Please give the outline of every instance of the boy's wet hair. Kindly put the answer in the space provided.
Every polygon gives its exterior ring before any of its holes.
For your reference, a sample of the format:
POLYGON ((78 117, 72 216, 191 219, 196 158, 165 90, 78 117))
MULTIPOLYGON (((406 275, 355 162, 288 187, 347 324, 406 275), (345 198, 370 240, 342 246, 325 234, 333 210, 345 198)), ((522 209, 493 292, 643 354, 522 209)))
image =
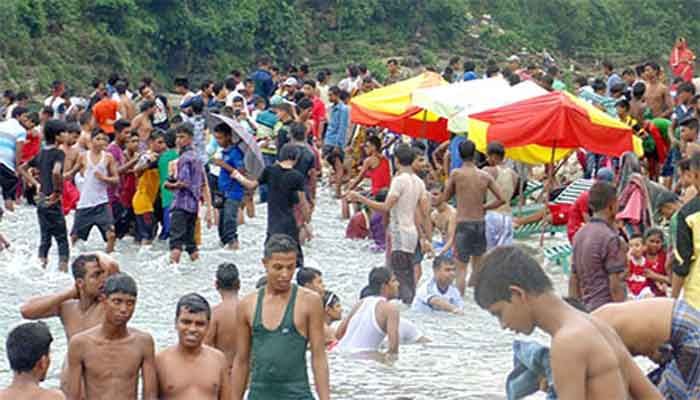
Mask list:
POLYGON ((71 134, 78 133, 78 134, 81 132, 80 127, 77 123, 73 122, 66 124, 66 132, 71 133, 71 134))
POLYGON ((265 244, 264 251, 264 257, 269 258, 276 253, 298 253, 298 245, 296 241, 290 236, 283 234, 272 234, 265 244))
POLYGON ((256 283, 255 288, 258 289, 262 288, 262 287, 266 286, 267 282, 267 277, 265 276, 261 276, 256 283))
POLYGON ((279 153, 279 161, 294 161, 298 160, 301 154, 300 147, 291 143, 286 143, 281 149, 279 153))
POLYGON ((644 235, 640 233, 633 233, 629 238, 629 242, 633 241, 631 240, 639 239, 643 241, 644 239, 644 235))
POLYGON ((215 126, 214 131, 222 134, 226 137, 232 137, 233 133, 233 131, 231 127, 227 124, 223 122, 221 122, 215 126))
POLYGON ((87 263, 93 263, 91 262, 99 263, 98 257, 94 254, 82 254, 75 259, 72 264, 71 269, 74 279, 81 279, 85 277, 86 271, 85 267, 87 263))
POLYGON ((660 229, 655 227, 645 230, 643 237, 644 241, 646 242, 650 237, 654 236, 658 236, 661 238, 662 242, 665 240, 665 236, 664 232, 660 229))
POLYGON ((48 356, 53 338, 47 325, 43 321, 23 323, 14 328, 9 334, 6 341, 6 352, 10 367, 15 373, 30 373, 43 356, 48 356))
POLYGON ((176 134, 181 134, 179 133, 185 134, 191 137, 195 136, 194 135, 194 128, 192 124, 188 122, 182 124, 177 127, 176 134))
POLYGON ((502 160, 505 156, 505 149, 502 143, 495 141, 490 143, 489 143, 487 147, 487 155, 494 155, 500 157, 502 160))
POLYGON ((454 265, 454 261, 453 259, 443 255, 439 255, 441 256, 436 256, 433 261, 433 266, 432 264, 433 271, 438 271, 442 266, 446 264, 450 265, 454 265))
POLYGON ((66 125, 63 121, 56 119, 51 119, 46 122, 44 129, 44 138, 47 144, 54 144, 56 141, 56 137, 66 130, 66 125))
POLYGON ((176 321, 180 315, 182 310, 184 309, 189 312, 195 314, 201 313, 205 313, 207 320, 211 320, 211 309, 209 304, 207 300, 202 296, 197 293, 190 293, 181 297, 178 302, 176 308, 176 321))
POLYGON ((137 285, 134 279, 129 275, 125 273, 117 273, 106 279, 102 292, 107 297, 119 293, 137 297, 138 294, 137 285))
POLYGON ((302 287, 311 282, 318 276, 318 277, 322 276, 321 271, 315 268, 305 267, 298 270, 296 278, 297 278, 297 284, 302 287))
POLYGON ((590 188, 589 203, 589 207, 594 213, 602 210, 609 206, 616 198, 616 190, 614 186, 608 182, 598 181, 590 188))
POLYGON ((238 290, 240 286, 239 273, 238 269, 236 265, 232 263, 223 263, 218 266, 216 274, 216 285, 217 289, 222 290, 238 290))
POLYGON ((415 153, 410 145, 404 143, 400 143, 396 148, 394 153, 400 165, 405 166, 410 166, 413 162, 415 158, 415 153))
POLYGON ((464 161, 473 161, 476 149, 474 142, 466 138, 462 143, 459 144, 459 152, 460 158, 464 161))
POLYGON ((486 309, 493 304, 500 301, 511 301, 511 286, 519 287, 529 294, 539 295, 553 290, 552 282, 535 259, 524 252, 521 248, 514 246, 502 246, 494 249, 487 253, 481 262, 481 272, 474 293, 475 301, 481 308, 486 309))
POLYGON ((361 290, 360 297, 361 299, 365 297, 372 296, 376 296, 380 294, 382 286, 387 283, 391 281, 392 273, 390 269, 385 267, 374 267, 370 272, 368 281, 368 285, 361 290))
POLYGON ((327 290, 326 289, 323 296, 323 300, 324 308, 333 307, 340 302, 340 298, 334 292, 327 290))

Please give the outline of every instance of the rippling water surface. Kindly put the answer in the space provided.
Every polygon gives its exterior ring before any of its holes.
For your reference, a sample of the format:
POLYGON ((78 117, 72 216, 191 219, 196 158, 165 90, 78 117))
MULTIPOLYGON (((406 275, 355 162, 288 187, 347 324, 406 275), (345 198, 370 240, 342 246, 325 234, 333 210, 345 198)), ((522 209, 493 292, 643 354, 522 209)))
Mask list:
MULTIPOLYGON (((469 291, 465 316, 425 315, 403 309, 401 317, 412 320, 432 343, 401 346, 399 359, 391 364, 370 360, 359 360, 333 353, 329 354, 333 399, 505 399, 504 381, 512 366, 511 344, 515 336, 500 329, 496 320, 476 306, 469 291)), ((155 243, 151 249, 138 249, 130 240, 118 242, 115 256, 124 270, 136 278, 139 285, 139 299, 131 324, 152 334, 156 340, 157 350, 176 343, 177 337, 174 328, 175 304, 180 295, 194 291, 201 293, 212 303, 219 303, 218 295, 213 286, 217 265, 223 262, 234 262, 240 270, 242 282, 242 295, 251 292, 256 281, 264 272, 260 262, 265 231, 266 206, 257 206, 257 217, 239 228, 241 250, 234 253, 220 249, 215 229, 205 231, 200 261, 193 263, 186 262, 176 267, 167 265, 167 243, 155 243)), ((39 238, 35 209, 23 207, 2 222, 2 232, 12 241, 13 251, 0 254, 0 344, 3 348, 8 331, 21 320, 18 309, 21 303, 30 296, 50 293, 67 288, 73 281, 71 276, 57 272, 57 251, 54 243, 50 256, 51 262, 48 273, 40 268, 35 256, 39 238)), ((330 192, 323 190, 313 220, 316 237, 304 250, 308 265, 322 269, 326 287, 340 295, 345 313, 357 301, 360 289, 365 286, 369 269, 383 264, 384 255, 371 252, 368 242, 344 240, 345 221, 340 221, 338 204, 330 198, 330 192)), ((53 363, 47 381, 48 386, 57 387, 59 370, 66 350, 66 342, 59 320, 55 318, 48 321, 55 339, 52 348, 53 363)), ((96 228, 89 241, 79 249, 72 249, 74 255, 80 252, 104 248, 96 228)), ((548 269, 560 293, 564 293, 565 279, 559 267, 554 266, 548 269)), ((0 385, 6 385, 12 376, 4 355, 0 360, 0 385)), ((423 261, 423 282, 432 275, 430 261, 423 261)), ((533 240, 530 247, 541 258, 537 240, 533 240)), ((537 334, 535 340, 547 340, 543 335, 537 334)))

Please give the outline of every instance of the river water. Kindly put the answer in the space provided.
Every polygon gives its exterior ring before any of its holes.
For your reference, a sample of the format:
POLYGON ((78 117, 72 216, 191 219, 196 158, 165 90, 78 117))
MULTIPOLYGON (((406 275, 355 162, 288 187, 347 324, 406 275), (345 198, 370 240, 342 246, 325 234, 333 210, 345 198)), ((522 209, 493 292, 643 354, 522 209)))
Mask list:
MULTIPOLYGON (((515 335, 501 330, 496 319, 477 307, 470 291, 467 295, 465 316, 419 314, 405 309, 400 316, 414 322, 425 336, 431 339, 430 343, 401 346, 399 360, 389 364, 373 360, 360 360, 331 352, 329 356, 332 398, 341 399, 505 399, 504 381, 512 366, 511 345, 515 335)), ((139 285, 139 295, 136 310, 130 325, 153 334, 158 350, 175 343, 174 317, 176 300, 183 294, 196 290, 214 304, 220 301, 213 285, 217 265, 223 262, 235 262, 241 274, 241 295, 253 291, 255 282, 265 272, 260 262, 265 232, 266 207, 257 205, 257 217, 239 228, 241 250, 234 253, 220 249, 215 229, 205 230, 200 261, 193 263, 185 262, 178 266, 168 266, 167 243, 155 243, 151 249, 139 249, 129 240, 119 242, 114 255, 123 270, 136 278, 139 285)), ((2 224, 2 232, 12 241, 12 251, 0 253, 0 342, 3 346, 9 330, 21 320, 18 309, 21 303, 31 296, 50 293, 70 287, 73 281, 70 275, 57 272, 57 252, 55 243, 51 250, 49 272, 40 268, 35 256, 40 236, 34 208, 22 207, 12 215, 7 215, 2 224)), ((383 254, 373 253, 367 241, 352 241, 344 239, 345 221, 341 221, 338 204, 325 187, 320 194, 313 222, 316 238, 304 248, 306 263, 322 270, 326 288, 339 294, 346 313, 357 300, 370 269, 383 264, 383 254)), ((59 321, 55 318, 48 321, 55 339, 52 346, 53 361, 46 385, 57 388, 59 370, 66 351, 66 341, 59 321)), ((98 250, 104 247, 96 228, 87 242, 71 252, 98 250)), ((566 278, 558 266, 547 267, 559 293, 564 294, 566 278)), ((7 385, 12 375, 4 355, 0 360, 0 385, 7 385)), ((542 260, 538 237, 525 245, 542 260)), ((429 259, 423 262, 423 281, 430 278, 432 272, 429 259)), ((537 332, 532 339, 547 343, 546 337, 537 332)))

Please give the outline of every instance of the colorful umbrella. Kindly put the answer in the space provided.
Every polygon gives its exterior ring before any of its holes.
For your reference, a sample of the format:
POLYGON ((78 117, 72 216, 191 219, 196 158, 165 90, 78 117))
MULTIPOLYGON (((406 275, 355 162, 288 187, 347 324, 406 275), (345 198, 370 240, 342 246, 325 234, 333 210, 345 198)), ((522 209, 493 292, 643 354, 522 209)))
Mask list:
POLYGON ((211 113, 209 116, 212 128, 216 125, 217 120, 230 126, 235 134, 239 136, 241 140, 238 146, 240 147, 244 154, 244 161, 246 172, 257 179, 261 175, 264 168, 264 163, 261 151, 254 136, 249 133, 239 122, 231 118, 226 117, 220 114, 211 113))
POLYGON ((447 121, 432 113, 411 104, 411 94, 417 89, 448 84, 438 73, 426 72, 419 76, 377 89, 353 98, 351 102, 351 121, 357 124, 369 126, 379 126, 387 128, 393 132, 405 134, 417 138, 425 138, 440 142, 448 140, 447 121))
POLYGON ((583 148, 594 153, 611 156, 619 156, 626 151, 632 151, 639 156, 643 155, 642 143, 629 126, 580 99, 566 92, 552 92, 547 94, 483 112, 471 115, 469 121, 469 138, 474 141, 478 150, 485 152, 488 143, 494 141, 501 142, 505 147, 509 158, 530 164, 543 164, 555 162, 564 158, 572 151, 578 148, 583 148))
POLYGON ((412 95, 412 104, 423 109, 426 109, 448 120, 448 131, 456 133, 466 133, 468 129, 468 119, 469 115, 495 108, 548 93, 547 91, 532 81, 525 81, 511 87, 503 78, 491 78, 487 79, 479 79, 447 85, 415 90, 412 95))

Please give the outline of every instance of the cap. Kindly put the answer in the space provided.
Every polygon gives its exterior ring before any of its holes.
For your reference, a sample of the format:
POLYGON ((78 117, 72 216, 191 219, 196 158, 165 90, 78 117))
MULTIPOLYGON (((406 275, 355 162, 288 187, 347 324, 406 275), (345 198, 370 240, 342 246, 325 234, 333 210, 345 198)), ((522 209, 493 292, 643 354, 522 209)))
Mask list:
POLYGON ((297 81, 295 78, 291 77, 290 77, 285 80, 283 85, 286 86, 295 86, 297 85, 297 81))
POLYGON ((596 180, 601 181, 605 181, 611 183, 614 179, 614 174, 611 169, 605 167, 600 169, 599 169, 596 175, 596 180))
POLYGON ((275 95, 270 98, 270 106, 277 106, 283 103, 284 103, 285 99, 281 96, 279 95, 275 95))
POLYGON ((507 61, 512 62, 520 62, 520 58, 516 55, 510 55, 512 56, 508 57, 507 61))

